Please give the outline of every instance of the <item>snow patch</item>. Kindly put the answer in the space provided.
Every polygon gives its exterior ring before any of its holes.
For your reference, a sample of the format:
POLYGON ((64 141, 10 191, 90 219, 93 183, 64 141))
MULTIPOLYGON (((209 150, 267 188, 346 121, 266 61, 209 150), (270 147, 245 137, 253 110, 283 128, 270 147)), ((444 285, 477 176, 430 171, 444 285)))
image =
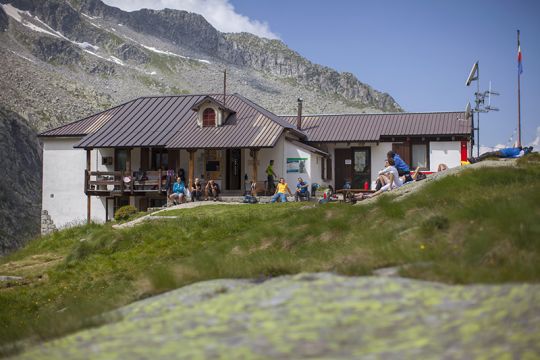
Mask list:
POLYGON ((35 63, 35 61, 23 55, 11 50, 8 50, 12 53, 21 58, 30 62, 35 63))
POLYGON ((120 60, 120 59, 116 57, 111 55, 109 58, 110 60, 111 61, 119 65, 124 66, 126 65, 120 60))
POLYGON ((83 49, 87 49, 89 48, 95 51, 99 50, 99 47, 95 45, 91 44, 87 42, 77 43, 79 42, 73 42, 83 49))
POLYGON ((82 15, 87 18, 93 20, 99 19, 99 17, 93 17, 87 14, 81 12, 82 15))
POLYGON ((149 50, 160 54, 182 58, 182 59, 193 60, 204 63, 209 64, 211 64, 211 62, 207 60, 199 59, 195 59, 185 56, 174 53, 173 52, 160 50, 153 47, 148 46, 139 43, 141 46, 149 50))
MULTIPOLYGON (((54 30, 50 31, 31 23, 23 19, 21 15, 25 15, 31 17, 33 16, 27 11, 23 11, 16 8, 10 4, 1 4, 3 9, 6 14, 18 22, 34 31, 43 33, 59 38, 64 38, 54 30)), ((41 23, 44 24, 43 22, 36 17, 33 17, 41 23)), ((51 29, 50 28, 50 27, 45 24, 47 28, 51 29)))

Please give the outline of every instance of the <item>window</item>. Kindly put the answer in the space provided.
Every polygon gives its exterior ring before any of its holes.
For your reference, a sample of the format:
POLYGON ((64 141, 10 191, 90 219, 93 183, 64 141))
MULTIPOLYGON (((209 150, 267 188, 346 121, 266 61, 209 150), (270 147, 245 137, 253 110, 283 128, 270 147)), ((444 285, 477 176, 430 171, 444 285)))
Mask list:
POLYGON ((215 127, 216 123, 216 114, 214 110, 210 108, 208 108, 204 110, 203 115, 203 127, 215 127))
POLYGON ((167 151, 160 149, 153 149, 152 152, 152 169, 157 170, 161 168, 163 170, 167 170, 168 168, 168 155, 167 151))
POLYGON ((419 167, 424 170, 428 169, 427 152, 427 144, 412 144, 412 153, 411 170, 413 170, 419 167))

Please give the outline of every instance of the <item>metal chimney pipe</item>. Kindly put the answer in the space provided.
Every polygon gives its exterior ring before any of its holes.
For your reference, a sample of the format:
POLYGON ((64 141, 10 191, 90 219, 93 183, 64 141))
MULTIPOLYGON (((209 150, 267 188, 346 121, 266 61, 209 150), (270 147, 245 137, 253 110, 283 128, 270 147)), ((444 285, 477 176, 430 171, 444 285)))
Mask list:
POLYGON ((298 108, 297 123, 297 129, 300 130, 301 130, 302 120, 302 108, 303 100, 302 98, 298 98, 297 100, 298 104, 298 108))

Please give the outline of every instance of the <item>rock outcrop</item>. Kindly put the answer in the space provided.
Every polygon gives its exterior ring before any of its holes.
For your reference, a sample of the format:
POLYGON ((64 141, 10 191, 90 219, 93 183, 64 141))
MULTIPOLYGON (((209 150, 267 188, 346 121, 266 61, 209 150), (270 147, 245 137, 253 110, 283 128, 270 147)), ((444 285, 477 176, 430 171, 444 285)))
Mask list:
POLYGON ((358 358, 375 359, 444 359, 495 358, 507 356, 511 358, 534 358, 539 349, 540 324, 538 320, 540 285, 529 284, 453 286, 400 278, 348 277, 325 273, 278 277, 259 284, 248 280, 215 280, 195 284, 132 304, 120 310, 121 320, 107 325, 83 331, 32 349, 20 355, 20 359, 86 359, 90 348, 94 359, 123 358, 146 358, 159 359, 182 358, 274 359, 305 358, 350 359, 358 358))
POLYGON ((33 237, 39 234, 40 230, 41 188, 41 147, 35 133, 28 125, 26 121, 17 114, 0 107, 0 168, 2 172, 0 179, 0 254, 4 254, 20 247, 33 237))

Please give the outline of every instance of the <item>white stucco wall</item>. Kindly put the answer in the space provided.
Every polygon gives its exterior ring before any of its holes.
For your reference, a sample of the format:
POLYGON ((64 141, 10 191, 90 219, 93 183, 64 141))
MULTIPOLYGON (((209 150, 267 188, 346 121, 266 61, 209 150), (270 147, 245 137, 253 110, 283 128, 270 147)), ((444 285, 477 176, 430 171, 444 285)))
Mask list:
MULTIPOLYGON (((87 217, 87 198, 84 192, 84 173, 86 165, 86 151, 81 149, 74 149, 73 145, 78 142, 80 138, 57 138, 51 139, 43 138, 43 177, 42 200, 42 209, 48 211, 55 225, 59 228, 85 222, 87 217)), ((92 197, 91 204, 92 209, 91 216, 93 221, 100 222, 105 221, 105 200, 97 197, 92 197)), ((93 150, 91 156, 91 162, 93 170, 96 163, 97 151, 93 150)), ((99 157, 98 162, 102 162, 99 157)))
POLYGON ((461 141, 439 141, 437 142, 430 142, 429 145, 430 167, 430 171, 437 171, 438 165, 442 163, 446 164, 450 168, 462 165, 461 164, 461 141))
MULTIPOLYGON (((285 140, 284 144, 285 146, 284 152, 284 156, 282 162, 284 170, 280 175, 285 178, 285 180, 292 192, 293 192, 296 187, 298 177, 300 177, 309 184, 313 183, 312 177, 314 175, 312 165, 313 165, 311 161, 313 156, 317 156, 308 150, 293 143, 289 141, 285 140), (307 159, 304 161, 305 167, 305 173, 293 172, 287 172, 287 158, 302 158, 307 159)), ((320 167, 319 170, 319 179, 320 177, 320 167)))
MULTIPOLYGON (((284 136, 283 134, 274 147, 275 148, 266 148, 260 149, 257 156, 258 162, 257 177, 256 181, 266 181, 267 177, 265 172, 270 160, 274 160, 274 165, 273 170, 278 177, 283 176, 285 168, 283 164, 284 152, 284 136)), ((250 181, 252 177, 253 160, 249 154, 250 150, 245 150, 244 155, 244 174, 246 172, 250 181)))
POLYGON ((392 143, 388 142, 382 142, 378 144, 371 144, 371 169, 372 167, 371 176, 371 183, 373 184, 374 181, 376 181, 378 172, 384 168, 385 161, 387 157, 387 153, 392 150, 392 143))

